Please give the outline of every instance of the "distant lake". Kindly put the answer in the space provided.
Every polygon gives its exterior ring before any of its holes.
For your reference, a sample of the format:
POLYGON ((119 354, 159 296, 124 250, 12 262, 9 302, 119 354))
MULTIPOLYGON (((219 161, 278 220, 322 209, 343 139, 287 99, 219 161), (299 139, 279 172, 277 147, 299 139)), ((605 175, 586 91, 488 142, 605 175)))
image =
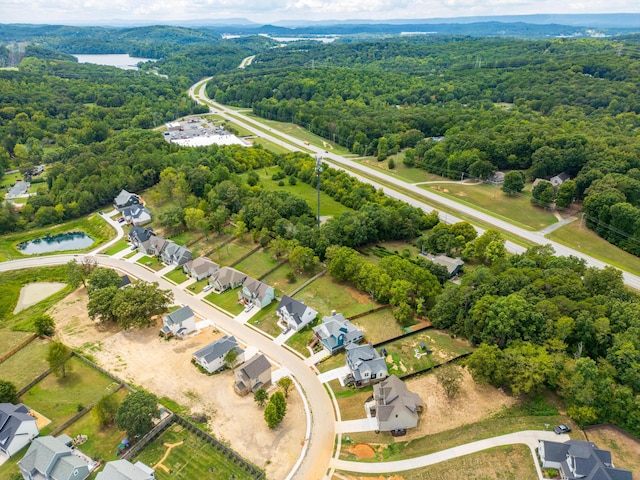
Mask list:
POLYGON ((73 54, 73 56, 77 58, 79 63, 88 63, 100 65, 112 66, 129 70, 138 70, 137 63, 141 62, 158 61, 154 59, 133 57, 127 54, 73 54))
POLYGON ((94 240, 83 232, 70 232, 52 236, 48 236, 21 243, 17 245, 18 250, 22 253, 27 255, 72 250, 80 250, 86 248, 94 243, 94 240))

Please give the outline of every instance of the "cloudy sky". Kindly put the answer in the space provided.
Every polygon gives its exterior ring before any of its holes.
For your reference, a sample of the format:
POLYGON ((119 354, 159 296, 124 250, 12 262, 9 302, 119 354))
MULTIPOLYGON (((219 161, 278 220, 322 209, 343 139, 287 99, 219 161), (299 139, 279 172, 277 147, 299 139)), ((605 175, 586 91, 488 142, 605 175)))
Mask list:
POLYGON ((321 20, 372 19, 425 18, 488 15, 501 15, 547 13, 616 13, 625 12, 640 13, 640 2, 636 0, 109 0, 0 0, 0 23, 27 23, 106 24, 115 19, 143 22, 172 22, 198 19, 246 18, 261 24, 281 20, 321 20))

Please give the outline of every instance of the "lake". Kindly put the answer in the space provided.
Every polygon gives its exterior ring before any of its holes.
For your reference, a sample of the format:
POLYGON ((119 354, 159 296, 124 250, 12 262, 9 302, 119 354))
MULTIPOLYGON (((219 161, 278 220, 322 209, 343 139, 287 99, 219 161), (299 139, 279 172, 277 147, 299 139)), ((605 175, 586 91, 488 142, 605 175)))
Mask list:
POLYGON ((17 245, 18 250, 22 253, 27 255, 74 250, 80 250, 88 247, 94 243, 93 239, 83 232, 70 232, 52 236, 48 236, 28 241, 17 245))
POLYGON ((79 63, 88 63, 100 65, 112 66, 129 70, 138 70, 137 63, 142 62, 154 62, 158 60, 153 59, 133 57, 127 54, 73 54, 73 56, 77 58, 79 63))

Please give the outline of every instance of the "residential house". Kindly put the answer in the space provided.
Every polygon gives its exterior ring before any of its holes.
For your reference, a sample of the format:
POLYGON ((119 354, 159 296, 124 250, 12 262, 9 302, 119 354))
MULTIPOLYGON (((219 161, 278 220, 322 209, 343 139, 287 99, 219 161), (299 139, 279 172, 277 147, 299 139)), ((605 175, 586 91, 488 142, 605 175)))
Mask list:
POLYGON ((28 480, 83 480, 87 478, 93 465, 90 461, 69 446, 67 441, 49 436, 35 438, 24 456, 18 463, 23 479, 28 480))
POLYGON ((36 418, 29 414, 29 408, 23 404, 0 403, 0 454, 10 457, 20 450, 39 434, 39 430, 36 424, 36 418))
POLYGON ((259 308, 262 308, 271 303, 275 296, 274 288, 265 283, 247 276, 243 282, 243 288, 238 293, 238 301, 246 305, 253 304, 259 308))
POLYGON ((172 335, 180 337, 184 337, 196 331, 195 316, 193 312, 189 306, 185 306, 163 317, 163 326, 160 331, 163 336, 170 336, 172 335))
POLYGON ((143 243, 148 241, 151 237, 151 236, 155 235, 152 229, 148 228, 144 228, 139 226, 133 226, 130 231, 128 236, 129 240, 132 244, 138 246, 143 243))
POLYGON ((234 350, 238 353, 236 360, 237 364, 244 361, 244 350, 238 346, 237 340, 232 336, 226 336, 214 341, 193 353, 192 359, 210 373, 213 373, 221 369, 225 366, 225 357, 229 351, 234 350))
POLYGON ((134 206, 127 207, 122 210, 122 214, 126 223, 131 224, 138 226, 143 225, 150 222, 152 219, 150 211, 144 207, 140 205, 132 205, 134 206))
POLYGON ((392 434, 399 435, 406 433, 407 429, 416 427, 418 423, 418 413, 422 411, 423 404, 418 394, 409 391, 405 383, 396 376, 392 375, 389 377, 373 386, 373 408, 378 424, 378 431, 391 431, 392 434))
POLYGON ((138 195, 131 193, 123 189, 114 199, 114 206, 117 210, 121 212, 127 207, 134 205, 138 205, 141 203, 138 195))
POLYGON ((188 262, 183 265, 183 272, 198 281, 211 276, 214 273, 219 270, 219 265, 205 257, 199 257, 188 262))
POLYGON ((371 344, 358 345, 353 343, 346 346, 346 361, 349 372, 345 379, 345 384, 349 384, 353 383, 356 387, 366 386, 375 382, 382 380, 388 376, 388 369, 384 358, 382 358, 371 344))
POLYGON ((230 267, 222 267, 210 277, 209 283, 213 286, 213 291, 220 294, 229 289, 233 289, 242 285, 247 275, 230 267))
POLYGON ((168 242, 162 235, 153 233, 148 239, 149 240, 143 242, 138 245, 138 251, 147 255, 152 256, 158 256, 162 253, 166 246, 168 242))
POLYGON ((560 187, 559 186, 571 178, 566 172, 563 172, 555 176, 551 177, 549 181, 551 182, 556 190, 560 187))
POLYGON ((159 251, 156 255, 160 255, 162 260, 164 263, 178 266, 182 266, 192 260, 192 252, 185 247, 178 245, 172 241, 167 241, 163 249, 159 251))
POLYGON ((599 449, 596 445, 591 442, 578 440, 570 440, 564 443, 539 440, 538 445, 538 452, 543 468, 553 468, 559 470, 561 480, 571 480, 583 478, 587 480, 632 480, 632 472, 615 468, 609 451, 599 449))
POLYGON ((128 287, 132 285, 130 278, 129 279, 128 275, 124 275, 120 277, 120 281, 121 280, 119 287, 118 285, 118 288, 123 288, 128 287))
POLYGON ((139 461, 133 464, 127 460, 121 459, 106 463, 104 469, 97 475, 96 480, 155 480, 154 470, 143 463, 139 461))
POLYGON ((271 365, 267 358, 262 354, 257 354, 234 370, 235 380, 234 390, 240 395, 243 396, 251 392, 252 393, 261 388, 266 389, 271 383, 271 365))
POLYGON ((426 258, 434 263, 442 266, 446 268, 450 278, 452 278, 460 273, 464 265, 464 261, 460 258, 452 258, 448 256, 444 255, 426 255, 426 258))
POLYGON ((502 185, 504 182, 505 176, 504 172, 498 171, 483 181, 486 183, 490 183, 494 185, 502 185))
POLYGON ((350 344, 360 342, 363 338, 363 331, 354 326, 352 323, 345 319, 343 315, 333 312, 331 317, 323 317, 321 325, 313 327, 314 334, 317 340, 321 342, 323 347, 332 355, 344 348, 350 344))
POLYGON ((291 329, 295 331, 299 331, 315 319, 317 315, 316 311, 302 302, 294 299, 284 294, 276 310, 276 313, 279 318, 279 322, 282 328, 286 330, 291 329))

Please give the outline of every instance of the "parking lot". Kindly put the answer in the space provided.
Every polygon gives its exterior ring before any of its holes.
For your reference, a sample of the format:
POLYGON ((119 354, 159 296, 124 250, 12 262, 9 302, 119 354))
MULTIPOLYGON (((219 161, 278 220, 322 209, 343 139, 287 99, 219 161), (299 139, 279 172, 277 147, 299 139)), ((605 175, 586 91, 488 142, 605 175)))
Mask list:
POLYGON ((223 126, 215 125, 210 121, 200 116, 191 116, 178 121, 166 123, 167 130, 164 134, 165 139, 169 142, 191 147, 206 146, 214 144, 223 145, 233 145, 250 146, 250 144, 225 130, 223 126))

